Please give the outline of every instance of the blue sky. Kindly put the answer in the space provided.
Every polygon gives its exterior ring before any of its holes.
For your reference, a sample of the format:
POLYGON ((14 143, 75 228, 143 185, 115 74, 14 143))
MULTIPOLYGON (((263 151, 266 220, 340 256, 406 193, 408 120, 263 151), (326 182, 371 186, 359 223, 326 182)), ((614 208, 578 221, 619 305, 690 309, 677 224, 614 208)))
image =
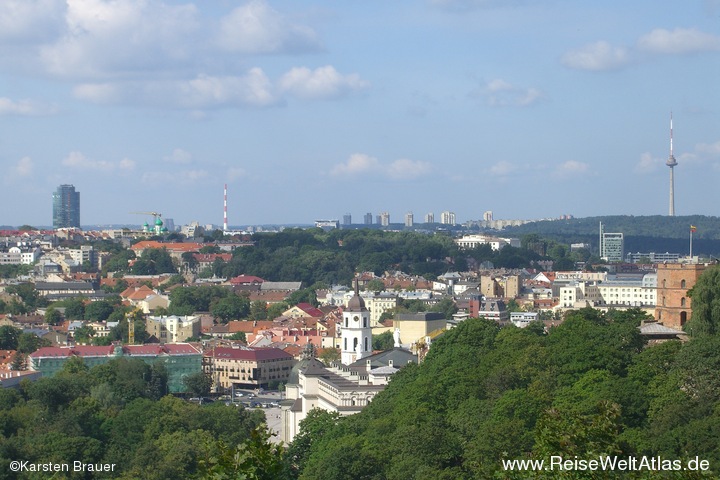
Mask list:
POLYGON ((395 223, 411 210, 419 221, 429 212, 454 211, 459 221, 478 219, 489 209, 497 219, 668 213, 669 115, 673 111, 676 215, 717 215, 720 158, 720 0, 674 2, 537 0, 314 1, 3 0, 0 5, 0 157, 5 173, 0 181, 0 224, 51 225, 51 192, 61 183, 73 183, 81 193, 82 224, 141 223, 145 220, 129 211, 158 211, 180 223, 222 223, 223 183, 228 183, 229 224, 305 223, 350 213, 358 224, 365 212, 388 212, 395 223))

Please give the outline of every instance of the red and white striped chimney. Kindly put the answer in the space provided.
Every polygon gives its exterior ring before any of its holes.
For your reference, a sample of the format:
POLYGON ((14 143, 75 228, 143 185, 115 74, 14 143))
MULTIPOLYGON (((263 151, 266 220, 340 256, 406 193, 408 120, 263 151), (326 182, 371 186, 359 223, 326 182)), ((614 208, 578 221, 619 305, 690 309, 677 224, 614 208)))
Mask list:
POLYGON ((228 230, 227 209, 227 184, 225 184, 224 187, 224 214, 223 231, 227 231, 228 230))

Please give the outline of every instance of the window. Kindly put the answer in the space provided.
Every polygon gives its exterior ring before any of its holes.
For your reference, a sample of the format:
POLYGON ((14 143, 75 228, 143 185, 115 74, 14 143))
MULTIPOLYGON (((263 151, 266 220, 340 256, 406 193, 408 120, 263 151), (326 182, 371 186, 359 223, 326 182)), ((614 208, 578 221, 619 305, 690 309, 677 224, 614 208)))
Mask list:
POLYGON ((684 307, 686 304, 686 298, 684 297, 682 297, 680 303, 681 307, 684 307))
POLYGON ((681 288, 685 289, 686 287, 686 281, 687 280, 683 279, 681 281, 681 288))

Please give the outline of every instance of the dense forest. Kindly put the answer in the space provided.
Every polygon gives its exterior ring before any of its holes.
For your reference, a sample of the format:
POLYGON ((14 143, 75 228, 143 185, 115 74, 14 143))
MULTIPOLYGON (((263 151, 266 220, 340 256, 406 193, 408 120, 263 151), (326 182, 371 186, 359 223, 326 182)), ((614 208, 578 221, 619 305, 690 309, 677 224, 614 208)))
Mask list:
POLYGON ((691 224, 698 229, 693 235, 693 253, 720 256, 720 217, 712 217, 697 215, 668 217, 670 216, 612 216, 577 218, 572 219, 534 222, 503 230, 502 235, 521 237, 528 234, 534 234, 564 243, 589 243, 597 250, 600 222, 602 222, 606 232, 620 232, 624 234, 626 252, 670 252, 687 254, 689 250, 689 231, 691 224))
POLYGON ((290 463, 300 479, 413 479, 562 478, 697 478, 684 473, 674 477, 658 476, 651 472, 565 472, 510 472, 502 470, 503 459, 548 459, 552 455, 588 460, 604 455, 655 456, 684 462, 697 456, 713 466, 706 478, 715 478, 720 468, 720 376, 720 338, 706 334, 686 344, 674 341, 646 348, 637 328, 644 314, 638 310, 604 314, 590 308, 571 313, 564 322, 546 334, 541 323, 524 329, 499 327, 495 322, 470 318, 437 340, 423 363, 404 367, 365 410, 346 419, 318 411, 303 422, 304 431, 289 449, 290 463))
POLYGON ((52 462, 63 463, 78 461, 93 464, 115 464, 113 474, 63 474, 51 478, 117 478, 134 479, 213 478, 212 471, 236 471, 238 475, 267 467, 281 466, 280 450, 268 444, 264 433, 264 413, 218 403, 200 406, 167 395, 167 374, 162 364, 148 365, 142 361, 121 359, 87 370, 78 357, 67 363, 64 371, 51 378, 43 378, 35 382, 24 382, 20 390, 0 389, 0 479, 23 478, 50 478, 48 473, 17 475, 10 470, 10 460, 27 461, 31 464, 52 462), (256 464, 252 468, 238 464, 233 458, 238 451, 244 454, 244 460, 256 464))
POLYGON ((376 230, 333 230, 328 232, 318 229, 287 229, 279 233, 253 235, 255 246, 235 249, 231 262, 217 262, 212 273, 219 277, 230 277, 241 274, 254 275, 272 281, 302 281, 305 286, 341 284, 348 285, 356 272, 370 271, 380 275, 386 271, 397 271, 434 278, 450 270, 467 271, 469 259, 492 262, 496 267, 523 268, 542 258, 533 251, 508 247, 498 252, 493 252, 489 245, 468 251, 459 250, 453 239, 445 234, 428 234, 413 232, 388 232, 376 230))

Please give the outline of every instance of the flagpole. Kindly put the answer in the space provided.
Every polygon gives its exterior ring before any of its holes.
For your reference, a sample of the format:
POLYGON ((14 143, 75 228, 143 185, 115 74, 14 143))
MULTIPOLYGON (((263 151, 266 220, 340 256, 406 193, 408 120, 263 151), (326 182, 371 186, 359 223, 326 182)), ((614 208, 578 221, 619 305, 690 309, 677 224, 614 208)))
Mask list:
POLYGON ((691 263, 693 259, 692 245, 693 237, 693 229, 691 226, 690 233, 690 259, 691 263))

